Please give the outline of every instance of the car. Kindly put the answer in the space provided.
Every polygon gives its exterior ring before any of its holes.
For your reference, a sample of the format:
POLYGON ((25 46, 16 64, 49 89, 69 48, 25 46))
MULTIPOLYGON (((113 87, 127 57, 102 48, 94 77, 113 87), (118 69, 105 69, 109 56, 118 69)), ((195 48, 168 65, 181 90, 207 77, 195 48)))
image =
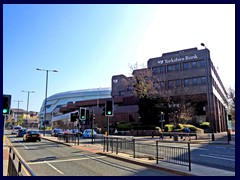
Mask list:
POLYGON ((85 129, 83 132, 82 136, 83 138, 92 137, 92 134, 93 134, 93 137, 97 137, 97 134, 95 130, 93 130, 93 133, 92 133, 92 129, 85 129))
POLYGON ((38 141, 36 140, 41 141, 41 135, 39 131, 37 130, 27 130, 25 134, 23 136, 23 141, 38 141))
POLYGON ((62 131, 64 132, 62 133, 67 134, 73 134, 71 130, 67 129, 66 129, 62 131))
POLYGON ((72 133, 76 135, 77 137, 79 133, 80 137, 82 136, 82 132, 80 131, 78 130, 80 129, 72 129, 71 132, 72 133))
POLYGON ((56 129, 58 128, 54 129, 51 131, 51 136, 58 137, 59 134, 63 134, 64 132, 63 133, 62 129, 56 129))
POLYGON ((17 134, 20 129, 22 129, 22 126, 14 126, 12 130, 12 134, 17 134))
POLYGON ((17 133, 16 137, 24 137, 22 136, 26 133, 27 129, 25 128, 21 128, 23 129, 19 129, 17 133))

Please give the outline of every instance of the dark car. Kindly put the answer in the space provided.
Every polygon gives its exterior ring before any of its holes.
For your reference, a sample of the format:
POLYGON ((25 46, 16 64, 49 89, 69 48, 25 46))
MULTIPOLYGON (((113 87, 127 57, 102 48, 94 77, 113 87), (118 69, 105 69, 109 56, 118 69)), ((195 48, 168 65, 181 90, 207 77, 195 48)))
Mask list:
POLYGON ((37 130, 30 130, 26 131, 26 132, 23 136, 23 141, 38 141, 36 140, 41 141, 41 135, 39 131, 37 130))
POLYGON ((51 132, 51 136, 58 137, 59 134, 63 134, 64 132, 63 133, 62 129, 53 129, 51 132))
POLYGON ((17 133, 16 137, 23 137, 24 133, 25 135, 27 130, 26 128, 21 128, 23 129, 19 129, 17 133))

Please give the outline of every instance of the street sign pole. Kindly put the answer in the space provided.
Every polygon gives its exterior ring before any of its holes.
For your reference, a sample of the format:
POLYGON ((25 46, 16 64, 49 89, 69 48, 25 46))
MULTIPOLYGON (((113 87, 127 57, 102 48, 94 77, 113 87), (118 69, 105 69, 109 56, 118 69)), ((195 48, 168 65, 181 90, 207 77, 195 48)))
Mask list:
POLYGON ((107 136, 109 136, 109 116, 107 116, 107 136))

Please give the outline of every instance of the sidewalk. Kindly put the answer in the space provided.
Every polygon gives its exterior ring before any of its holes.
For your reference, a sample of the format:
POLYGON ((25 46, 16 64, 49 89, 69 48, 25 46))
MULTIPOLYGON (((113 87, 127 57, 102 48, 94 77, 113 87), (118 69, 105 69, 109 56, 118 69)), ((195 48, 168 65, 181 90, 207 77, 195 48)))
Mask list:
POLYGON ((3 176, 7 176, 8 164, 9 153, 9 149, 6 143, 5 138, 4 136, 3 143, 3 176))
MULTIPOLYGON (((188 167, 159 161, 159 164, 156 164, 156 160, 150 160, 147 158, 134 158, 130 155, 128 154, 118 153, 118 155, 114 154, 116 153, 111 153, 111 151, 107 152, 103 152, 103 148, 101 145, 97 144, 84 144, 76 145, 68 143, 65 143, 58 141, 56 137, 43 137, 44 139, 56 142, 70 146, 79 149, 91 152, 108 156, 114 158, 122 160, 141 165, 156 168, 170 172, 175 173, 179 175, 186 176, 235 176, 235 172, 214 168, 204 166, 191 163, 192 170, 190 172, 188 168, 188 167)), ((210 142, 210 144, 217 144, 228 145, 227 139, 225 138, 226 134, 226 132, 224 136, 224 134, 219 134, 215 136, 216 140, 214 142, 210 142)), ((199 141, 201 140, 192 140, 191 143, 203 143, 199 141)), ((230 141, 229 145, 230 144, 236 145, 235 144, 235 138, 234 141, 230 141)), ((209 143, 209 140, 205 141, 203 142, 205 143, 209 143)))

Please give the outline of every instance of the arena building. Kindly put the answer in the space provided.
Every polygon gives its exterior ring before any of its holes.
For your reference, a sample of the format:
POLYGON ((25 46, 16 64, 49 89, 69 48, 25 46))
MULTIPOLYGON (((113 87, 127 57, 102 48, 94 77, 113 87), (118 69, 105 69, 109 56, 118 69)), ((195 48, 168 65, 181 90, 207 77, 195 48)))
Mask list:
MULTIPOLYGON (((107 98, 111 98, 111 89, 109 88, 96 88, 94 89, 87 89, 83 90, 69 91, 55 94, 47 98, 46 109, 46 119, 45 123, 46 126, 50 126, 53 118, 53 117, 63 114, 60 112, 59 111, 61 107, 65 107, 69 105, 72 105, 78 101, 95 100, 95 104, 99 103, 98 102, 98 99, 107 98)), ((45 100, 44 100, 40 109, 39 115, 40 123, 41 128, 44 124, 45 107, 45 100)))

